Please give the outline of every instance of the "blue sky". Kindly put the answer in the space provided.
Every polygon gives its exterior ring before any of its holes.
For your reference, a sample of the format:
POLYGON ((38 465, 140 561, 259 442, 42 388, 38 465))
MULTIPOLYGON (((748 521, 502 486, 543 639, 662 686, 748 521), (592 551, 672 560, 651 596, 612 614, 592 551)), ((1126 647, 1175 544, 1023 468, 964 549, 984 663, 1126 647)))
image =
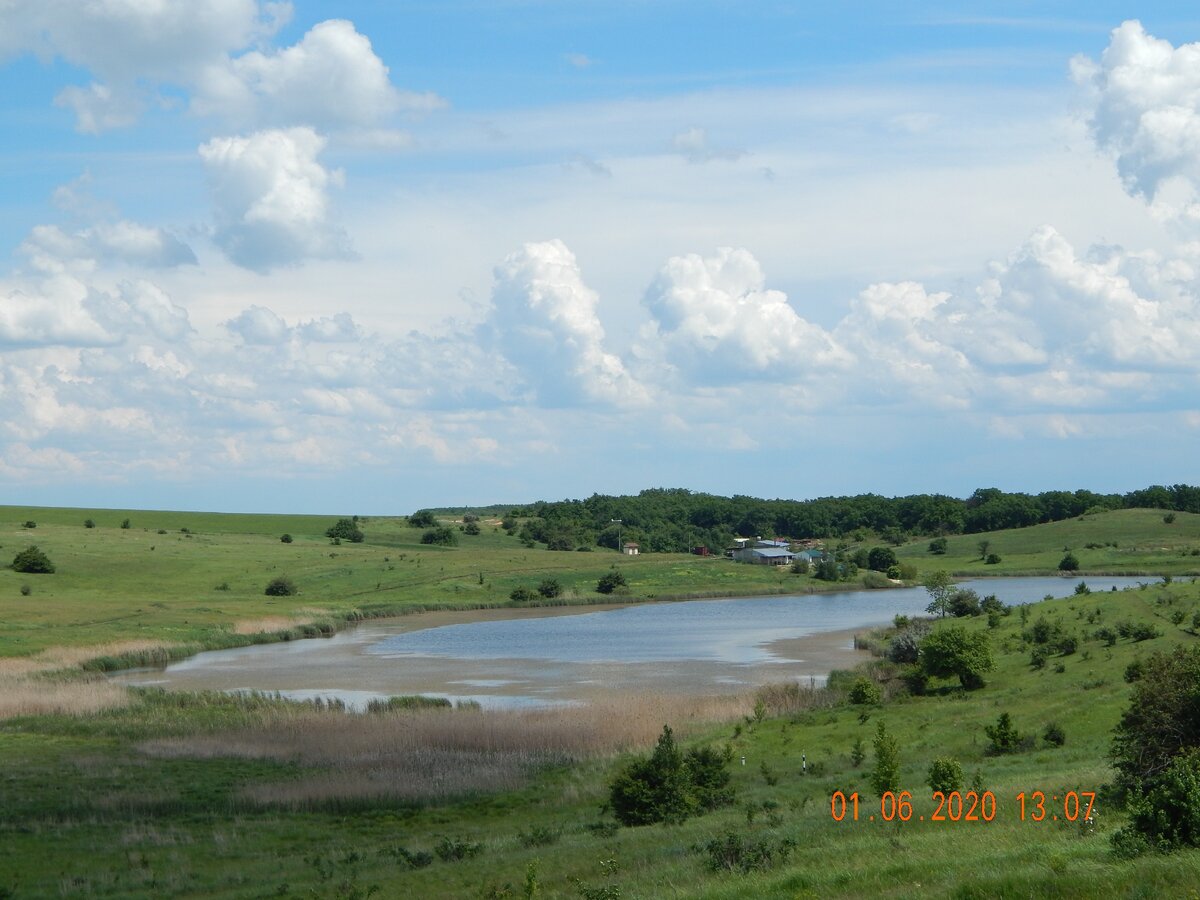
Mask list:
POLYGON ((14 0, 0 12, 0 245, 0 490, 10 503, 386 513, 433 505, 526 501, 667 486, 769 496, 1086 487, 1105 491, 1196 480, 1200 385, 1200 19, 1171 4, 836 4, 562 0, 558 2, 303 3, 14 0))

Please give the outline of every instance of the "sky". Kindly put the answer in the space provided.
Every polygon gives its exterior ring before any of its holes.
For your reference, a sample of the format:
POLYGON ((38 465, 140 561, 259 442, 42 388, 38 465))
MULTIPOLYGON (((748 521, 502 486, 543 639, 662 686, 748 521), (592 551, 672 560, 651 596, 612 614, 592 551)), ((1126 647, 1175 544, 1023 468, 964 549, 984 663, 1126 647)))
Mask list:
POLYGON ((0 0, 0 503, 382 515, 429 507, 524 502, 665 487, 770 497, 1087 488, 1104 492, 1200 480, 1200 17, 1177 3, 817 3, 715 0, 421 0, 403 3, 236 0, 0 0))

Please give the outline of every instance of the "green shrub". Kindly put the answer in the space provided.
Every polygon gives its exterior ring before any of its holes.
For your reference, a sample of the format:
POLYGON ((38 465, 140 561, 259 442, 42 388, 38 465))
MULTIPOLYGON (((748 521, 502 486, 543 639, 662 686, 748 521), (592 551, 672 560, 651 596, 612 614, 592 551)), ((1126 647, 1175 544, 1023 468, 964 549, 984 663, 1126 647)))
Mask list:
POLYGON ((268 596, 291 596, 297 593, 297 588, 293 581, 285 575, 281 575, 271 580, 266 587, 264 593, 268 596))
POLYGON ((509 596, 511 601, 519 603, 528 603, 536 601, 539 596, 536 592, 529 588, 524 586, 519 586, 511 591, 509 596))
POLYGON ((1200 749, 1193 748, 1172 759, 1163 773, 1155 779, 1148 791, 1131 804, 1129 824, 1113 836, 1114 848, 1122 855, 1134 855, 1142 849, 1152 849, 1163 852, 1200 846, 1200 749))
POLYGON ((1053 722, 1046 726, 1042 736, 1047 745, 1057 747, 1062 747, 1065 743, 1065 731, 1058 723, 1053 722))
POLYGON ((556 598, 560 595, 562 590, 561 585, 556 579, 548 578, 542 580, 538 586, 537 591, 543 598, 550 599, 556 598))
POLYGON ((421 538, 421 543, 431 545, 456 546, 458 542, 457 536, 454 530, 447 526, 440 526, 424 532, 421 538))
POLYGON ((128 530, 132 528, 130 518, 126 518, 121 521, 120 528, 124 530, 128 530))
POLYGON ((1017 753, 1022 747, 1023 739, 1012 722, 1010 714, 1004 712, 999 717, 995 725, 984 726, 985 733, 989 740, 989 752, 996 754, 1017 753))
POLYGON ((23 596, 30 596, 32 592, 31 586, 27 584, 23 584, 20 588, 20 594, 23 596))
POLYGON ((84 527, 87 529, 92 529, 96 527, 96 524, 94 520, 90 518, 84 520, 84 527))
POLYGON ((704 844, 702 850, 707 856, 707 867, 714 872, 735 872, 743 874, 766 870, 787 859, 798 845, 793 838, 772 839, 768 836, 744 838, 730 828, 721 837, 713 839, 704 844))
POLYGON ((989 553, 985 560, 985 564, 990 565, 994 565, 998 564, 1002 562, 1002 558, 998 554, 994 553, 989 553))
POLYGON ((971 589, 955 589, 947 600, 949 614, 956 617, 978 616, 981 611, 981 604, 977 593, 971 589))
POLYGON ((961 790, 964 779, 962 767, 955 759, 947 757, 937 757, 929 767, 927 782, 932 792, 941 792, 948 795, 952 792, 961 790))
POLYGON ((627 827, 658 822, 681 822, 690 816, 731 802, 733 798, 728 767, 733 751, 718 752, 708 748, 694 750, 685 756, 678 748, 669 725, 665 727, 651 756, 637 758, 622 770, 609 786, 609 805, 618 821, 627 827))
POLYGON ((281 536, 280 540, 282 543, 289 544, 293 542, 293 537, 288 533, 286 533, 281 536))
POLYGON ((37 525, 36 521, 30 520, 26 520, 23 524, 22 528, 29 529, 36 529, 37 525))
POLYGON ((450 709, 454 707, 449 699, 442 697, 433 697, 421 695, 402 695, 398 696, 392 696, 385 699, 373 699, 368 702, 367 709, 368 713, 384 713, 399 710, 428 709, 450 709))
POLYGON ((434 850, 438 858, 446 862, 457 861, 474 857, 480 854, 484 846, 480 843, 457 838, 443 837, 434 850))
POLYGON ((967 690, 974 690, 984 686, 983 674, 995 668, 987 634, 982 632, 969 632, 961 626, 948 626, 932 633, 920 643, 920 663, 930 677, 958 677, 963 688, 967 690))
POLYGON ((622 573, 615 569, 600 577, 597 583, 596 592, 603 594, 611 594, 618 588, 626 586, 626 581, 622 573))
POLYGON ((464 533, 469 536, 477 536, 481 533, 481 529, 477 521, 466 522, 464 526, 464 533))
POLYGON ((408 523, 410 527, 419 528, 432 528, 437 526, 437 520, 431 511, 427 510, 420 510, 408 516, 408 523))
POLYGON ((944 537, 940 537, 929 542, 928 550, 931 554, 938 555, 943 555, 947 552, 948 540, 944 537))
POLYGON ((11 567, 16 572, 32 574, 50 574, 56 571, 55 566, 46 554, 35 545, 31 546, 20 552, 14 557, 11 567))
POLYGON ((870 779, 873 790, 881 797, 886 791, 899 791, 899 771, 900 767, 898 742, 895 737, 888 733, 882 721, 877 724, 876 736, 873 743, 876 760, 870 779))
POLYGON ((347 518, 341 518, 332 526, 326 530, 325 535, 332 539, 346 540, 355 543, 360 543, 364 541, 365 536, 353 519, 347 518))
POLYGON ((1059 562, 1058 567, 1060 571, 1072 572, 1077 571, 1080 567, 1079 561, 1072 553, 1068 552, 1059 562))
POLYGON ((859 677, 853 684, 849 693, 849 699, 852 704, 861 705, 872 705, 880 703, 882 696, 879 686, 866 677, 859 677))

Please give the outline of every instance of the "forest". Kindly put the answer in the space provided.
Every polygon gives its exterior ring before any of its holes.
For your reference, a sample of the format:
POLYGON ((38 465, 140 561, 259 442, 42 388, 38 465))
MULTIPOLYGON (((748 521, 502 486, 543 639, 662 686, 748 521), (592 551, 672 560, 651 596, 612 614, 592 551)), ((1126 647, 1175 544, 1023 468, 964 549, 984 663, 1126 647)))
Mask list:
POLYGON ((743 496, 726 497, 680 489, 648 489, 634 496, 593 495, 585 500, 542 501, 512 508, 504 520, 505 527, 529 542, 540 542, 555 550, 573 550, 598 545, 616 549, 620 541, 636 541, 643 552, 686 552, 701 546, 717 552, 737 537, 840 538, 869 531, 896 545, 914 537, 980 533, 1064 520, 1091 513, 1126 508, 1147 508, 1200 513, 1200 487, 1182 484, 1170 486, 1157 485, 1123 494, 1100 494, 1088 490, 1011 493, 995 488, 978 488, 966 500, 939 494, 920 494, 891 498, 873 494, 803 500, 765 499, 743 496))

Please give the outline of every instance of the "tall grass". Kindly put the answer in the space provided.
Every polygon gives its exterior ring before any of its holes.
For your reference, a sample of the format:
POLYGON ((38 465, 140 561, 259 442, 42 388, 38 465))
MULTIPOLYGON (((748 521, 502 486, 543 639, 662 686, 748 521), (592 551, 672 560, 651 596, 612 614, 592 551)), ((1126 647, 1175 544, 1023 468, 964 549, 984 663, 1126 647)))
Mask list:
POLYGON ((352 716, 318 708, 266 711, 261 723, 220 733, 156 739, 140 744, 141 751, 157 758, 237 758, 294 762, 312 770, 302 778, 284 783, 257 784, 243 790, 242 797, 256 804, 294 808, 338 808, 356 803, 377 801, 424 802, 517 788, 540 768, 611 755, 652 744, 668 722, 686 733, 690 726, 735 718, 749 711, 750 697, 683 698, 644 694, 620 703, 605 703, 563 709, 513 710, 412 708, 352 716))
POLYGON ((79 680, 54 680, 27 674, 19 675, 0 673, 0 721, 20 716, 51 715, 83 716, 127 705, 130 701, 128 693, 123 687, 99 679, 79 680))

